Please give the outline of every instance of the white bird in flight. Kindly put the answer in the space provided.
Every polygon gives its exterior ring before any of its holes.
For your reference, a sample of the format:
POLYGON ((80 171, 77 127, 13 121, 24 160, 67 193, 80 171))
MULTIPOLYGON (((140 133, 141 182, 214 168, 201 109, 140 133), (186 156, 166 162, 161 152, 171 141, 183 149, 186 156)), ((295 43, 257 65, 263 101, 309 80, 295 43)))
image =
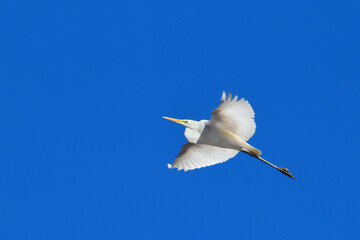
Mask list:
POLYGON ((246 142, 254 135, 256 126, 254 119, 254 112, 250 104, 243 98, 237 101, 238 95, 233 98, 230 92, 227 96, 224 91, 219 105, 211 114, 211 119, 198 121, 177 119, 166 117, 163 118, 176 122, 186 127, 185 132, 185 137, 190 141, 184 144, 180 152, 173 163, 168 165, 169 168, 175 168, 186 171, 213 165, 224 162, 231 158, 235 157, 239 151, 244 152, 256 158, 278 170, 282 173, 294 179, 296 178, 289 172, 287 168, 279 167, 271 163, 260 157, 261 151, 255 148, 246 142))

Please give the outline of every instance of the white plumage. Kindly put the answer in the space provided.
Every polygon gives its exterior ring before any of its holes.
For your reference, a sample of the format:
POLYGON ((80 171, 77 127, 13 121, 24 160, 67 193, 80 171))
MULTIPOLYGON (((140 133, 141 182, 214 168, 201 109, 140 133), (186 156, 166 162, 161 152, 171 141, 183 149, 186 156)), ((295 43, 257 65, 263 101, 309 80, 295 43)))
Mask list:
POLYGON ((188 142, 188 143, 184 144, 179 154, 172 165, 170 164, 167 166, 170 168, 176 168, 180 170, 184 169, 184 171, 191 170, 203 167, 214 165, 228 160, 229 159, 234 157, 238 152, 237 150, 222 148, 214 146, 203 144, 196 144, 188 142))
POLYGON ((253 135, 255 133, 256 125, 254 120, 255 114, 250 104, 243 98, 238 101, 237 100, 238 97, 236 95, 231 101, 231 93, 229 93, 227 97, 224 91, 223 93, 220 105, 211 113, 210 123, 215 122, 218 124, 222 124, 224 128, 226 128, 246 141, 250 139, 253 135))
POLYGON ((266 163, 280 171, 287 176, 294 178, 286 168, 277 167, 260 157, 261 151, 248 144, 246 141, 252 137, 255 132, 256 126, 254 119, 255 114, 250 104, 244 99, 237 100, 237 95, 232 99, 231 92, 227 95, 223 92, 220 104, 211 114, 211 121, 205 120, 198 121, 188 120, 183 120, 165 117, 164 118, 178 123, 186 127, 185 136, 189 140, 182 148, 175 160, 173 164, 168 164, 168 168, 175 168, 186 171, 213 165, 224 162, 233 157, 240 151, 244 152, 266 163))

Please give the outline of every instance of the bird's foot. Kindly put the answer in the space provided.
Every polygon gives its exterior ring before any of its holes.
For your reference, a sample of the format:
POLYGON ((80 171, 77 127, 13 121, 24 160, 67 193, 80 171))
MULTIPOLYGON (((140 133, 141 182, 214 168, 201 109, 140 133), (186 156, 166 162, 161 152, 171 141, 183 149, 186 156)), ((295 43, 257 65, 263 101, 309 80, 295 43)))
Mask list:
POLYGON ((282 173, 294 179, 296 178, 289 172, 287 168, 279 167, 278 166, 278 170, 282 173))

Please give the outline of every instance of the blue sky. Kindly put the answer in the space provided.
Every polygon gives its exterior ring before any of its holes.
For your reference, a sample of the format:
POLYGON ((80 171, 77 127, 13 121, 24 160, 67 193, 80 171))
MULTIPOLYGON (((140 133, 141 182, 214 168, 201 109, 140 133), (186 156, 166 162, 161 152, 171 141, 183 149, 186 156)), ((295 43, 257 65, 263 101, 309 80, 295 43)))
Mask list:
POLYGON ((355 1, 52 1, 14 1, 0 1, 0 85, 0 239, 283 239, 359 239, 359 166, 359 41, 359 2, 355 1), (166 164, 172 162, 186 141, 183 127, 165 120, 161 116, 199 120, 210 118, 210 112, 218 106, 223 89, 248 99, 256 113, 257 131, 249 143, 262 150, 264 158, 280 166, 288 167, 297 178, 293 180, 243 153, 223 164, 184 173, 167 169, 166 164))

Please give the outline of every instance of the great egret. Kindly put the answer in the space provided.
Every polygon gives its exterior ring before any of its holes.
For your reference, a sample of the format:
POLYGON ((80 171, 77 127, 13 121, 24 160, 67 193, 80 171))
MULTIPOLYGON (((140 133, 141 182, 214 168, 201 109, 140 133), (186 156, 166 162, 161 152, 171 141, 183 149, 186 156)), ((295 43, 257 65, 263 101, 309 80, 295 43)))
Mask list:
POLYGON ((168 164, 168 168, 176 168, 179 170, 184 169, 184 171, 205 167, 224 162, 231 158, 235 157, 239 151, 244 152, 256 158, 278 170, 282 173, 294 179, 296 178, 289 172, 287 168, 279 167, 271 163, 260 157, 261 151, 255 148, 246 142, 255 132, 256 125, 254 119, 254 112, 250 104, 243 98, 237 101, 238 95, 233 98, 230 92, 227 96, 223 91, 220 105, 212 112, 210 121, 206 120, 197 121, 176 119, 167 117, 162 117, 175 122, 186 127, 185 132, 185 136, 189 141, 184 145, 172 165, 168 164))

